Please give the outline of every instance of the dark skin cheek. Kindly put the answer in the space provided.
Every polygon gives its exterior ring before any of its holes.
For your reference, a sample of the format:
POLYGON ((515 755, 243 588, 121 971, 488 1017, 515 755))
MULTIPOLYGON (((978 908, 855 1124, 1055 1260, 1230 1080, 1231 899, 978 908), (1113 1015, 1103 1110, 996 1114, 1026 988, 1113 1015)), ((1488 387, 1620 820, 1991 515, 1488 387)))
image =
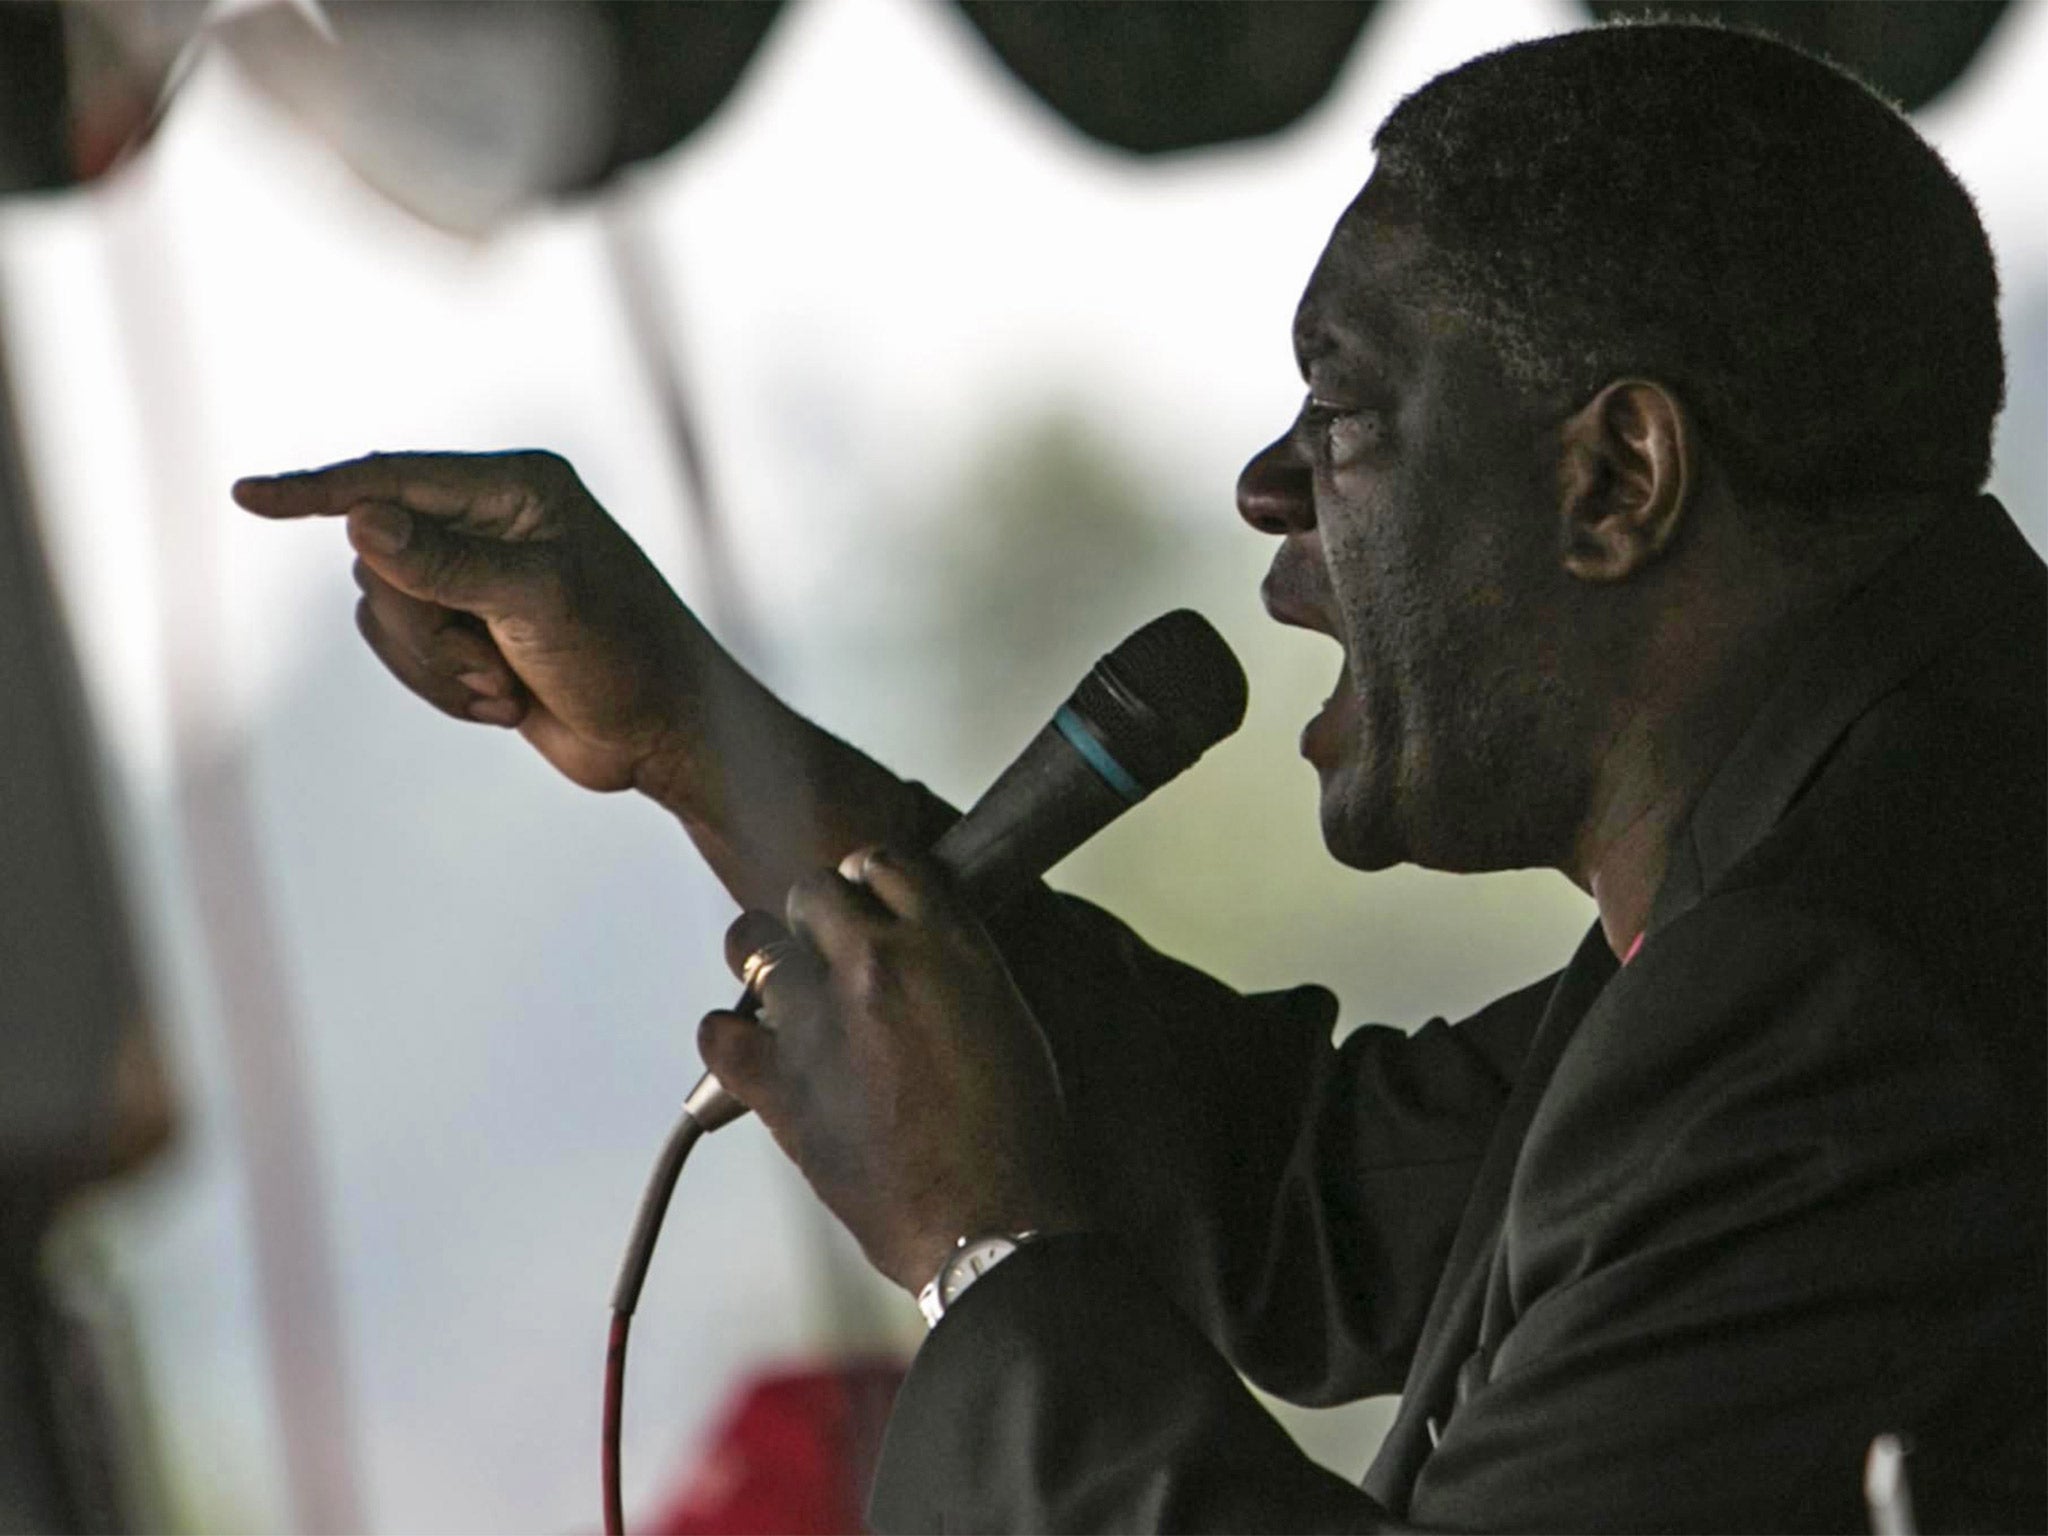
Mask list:
POLYGON ((1442 589, 1443 559, 1411 524, 1422 501, 1397 475, 1354 473, 1329 477, 1322 518, 1325 556, 1350 643, 1354 685, 1399 686, 1412 680, 1417 661, 1440 649, 1447 637, 1437 632, 1446 593, 1442 589))
POLYGON ((1488 440, 1524 444, 1496 423, 1440 422, 1425 463, 1386 471, 1325 474, 1318 485, 1326 560, 1346 630, 1353 682, 1362 702, 1361 740, 1337 784, 1332 847, 1368 866, 1404 857, 1449 868, 1522 860, 1538 840, 1528 814, 1555 793, 1555 773, 1545 767, 1544 724, 1570 703, 1554 697, 1560 627, 1550 613, 1551 555, 1537 469, 1522 452, 1482 451, 1488 440))

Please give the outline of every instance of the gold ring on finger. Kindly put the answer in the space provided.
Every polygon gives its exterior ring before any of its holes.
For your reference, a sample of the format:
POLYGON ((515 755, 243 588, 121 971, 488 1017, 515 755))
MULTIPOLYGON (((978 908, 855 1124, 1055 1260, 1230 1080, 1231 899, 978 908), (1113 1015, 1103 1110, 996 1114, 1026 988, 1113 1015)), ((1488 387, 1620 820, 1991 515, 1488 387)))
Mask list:
POLYGON ((770 972, 795 949, 794 940, 778 939, 764 944, 748 955, 742 967, 741 978, 747 991, 758 998, 770 972))

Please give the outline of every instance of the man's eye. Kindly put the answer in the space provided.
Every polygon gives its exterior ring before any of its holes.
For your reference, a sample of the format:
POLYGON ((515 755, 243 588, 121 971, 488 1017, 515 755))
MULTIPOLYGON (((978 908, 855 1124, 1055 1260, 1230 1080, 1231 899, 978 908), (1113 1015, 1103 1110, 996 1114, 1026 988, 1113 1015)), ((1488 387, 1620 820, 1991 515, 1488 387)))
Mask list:
POLYGON ((1341 404, 1310 394, 1305 398, 1299 417, 1300 426, 1315 452, 1333 459, 1343 459, 1376 445, 1382 436, 1384 421, 1381 413, 1371 409, 1341 404))

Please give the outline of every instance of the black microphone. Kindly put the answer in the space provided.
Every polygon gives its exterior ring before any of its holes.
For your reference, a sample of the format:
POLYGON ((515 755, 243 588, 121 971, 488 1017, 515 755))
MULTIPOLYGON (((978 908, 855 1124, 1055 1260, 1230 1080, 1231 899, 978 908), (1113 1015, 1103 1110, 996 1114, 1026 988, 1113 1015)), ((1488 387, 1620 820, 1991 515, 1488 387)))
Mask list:
POLYGON ((1245 715, 1247 692, 1242 669, 1224 641, 1202 616, 1184 608, 1150 621, 1097 663, 1053 717, 966 814, 931 849, 977 911, 991 911, 1125 811, 1192 765, 1206 749, 1238 729, 1245 715))
MULTIPOLYGON (((991 911, 1125 811, 1191 766, 1207 749, 1240 727, 1247 703, 1247 683, 1236 657, 1206 619, 1183 608, 1148 622, 1099 660, 1046 725, 964 816, 941 836, 931 850, 977 912, 991 911)), ((746 1112, 708 1072, 685 1100, 685 1112, 704 1132, 716 1129, 746 1112)), ((741 1006, 757 1005, 750 992, 741 1006)))

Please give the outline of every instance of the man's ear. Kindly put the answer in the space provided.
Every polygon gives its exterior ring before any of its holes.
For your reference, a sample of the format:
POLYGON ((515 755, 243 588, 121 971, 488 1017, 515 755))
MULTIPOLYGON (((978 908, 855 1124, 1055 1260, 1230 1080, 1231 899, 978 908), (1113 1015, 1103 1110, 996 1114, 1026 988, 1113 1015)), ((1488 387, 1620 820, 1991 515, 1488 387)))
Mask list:
POLYGON ((1623 581, 1657 560, 1673 542, 1689 509, 1698 474, 1697 445, 1690 418, 1674 394, 1656 381, 1631 378, 1608 383, 1562 426, 1559 516, 1564 568, 1582 581, 1623 581))

